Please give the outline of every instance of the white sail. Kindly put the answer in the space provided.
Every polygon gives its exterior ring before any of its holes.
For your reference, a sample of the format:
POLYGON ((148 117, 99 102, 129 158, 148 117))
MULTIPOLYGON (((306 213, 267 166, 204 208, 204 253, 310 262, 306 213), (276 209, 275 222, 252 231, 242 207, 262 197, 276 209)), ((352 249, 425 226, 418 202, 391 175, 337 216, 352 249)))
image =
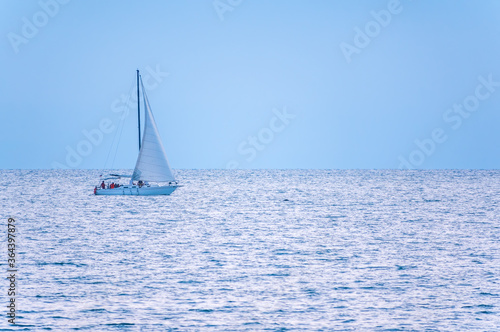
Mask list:
POLYGON ((145 122, 141 148, 132 177, 133 182, 141 180, 147 182, 166 182, 175 181, 165 153, 149 103, 141 80, 145 110, 145 122))

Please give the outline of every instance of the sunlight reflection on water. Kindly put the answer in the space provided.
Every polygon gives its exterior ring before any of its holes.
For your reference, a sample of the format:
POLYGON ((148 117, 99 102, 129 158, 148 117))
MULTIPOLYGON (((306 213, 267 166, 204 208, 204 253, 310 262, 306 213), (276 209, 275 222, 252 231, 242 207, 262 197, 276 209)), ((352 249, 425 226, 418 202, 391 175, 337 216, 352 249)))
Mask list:
POLYGON ((143 197, 91 195, 99 171, 46 171, 14 170, 2 171, 2 211, 17 218, 19 230, 19 269, 18 324, 28 329, 141 330, 279 330, 496 330, 500 328, 499 309, 500 255, 499 222, 500 172, 496 171, 244 170, 177 170, 180 181, 186 185, 169 196, 143 197))

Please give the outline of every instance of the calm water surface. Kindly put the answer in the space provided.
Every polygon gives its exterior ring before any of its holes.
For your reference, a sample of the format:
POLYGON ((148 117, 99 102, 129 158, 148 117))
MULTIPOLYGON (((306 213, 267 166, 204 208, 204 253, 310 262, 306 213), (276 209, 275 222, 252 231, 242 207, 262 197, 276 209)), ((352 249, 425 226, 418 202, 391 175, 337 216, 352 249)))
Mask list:
MULTIPOLYGON (((98 170, 75 171, 3 170, 0 199, 5 224, 8 216, 16 217, 19 268, 17 328, 11 330, 3 311, 0 326, 1 330, 110 331, 200 330, 205 331, 237 330, 300 331, 334 330, 351 331, 500 331, 500 171, 367 171, 277 170, 270 171, 182 170, 176 172, 184 186, 169 196, 145 197, 116 196, 93 196, 92 191, 99 178, 98 170)), ((4 278, 1 294, 2 303, 7 304, 7 282, 4 278)), ((7 258, 5 253, 1 263, 5 272, 7 258)), ((6 241, 1 249, 6 253, 6 241)))

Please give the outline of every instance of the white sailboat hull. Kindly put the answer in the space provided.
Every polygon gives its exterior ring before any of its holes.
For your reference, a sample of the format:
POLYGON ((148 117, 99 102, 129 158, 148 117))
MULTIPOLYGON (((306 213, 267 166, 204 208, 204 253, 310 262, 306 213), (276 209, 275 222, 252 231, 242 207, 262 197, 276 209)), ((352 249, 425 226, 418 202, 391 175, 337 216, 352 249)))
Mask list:
POLYGON ((179 187, 168 162, 156 123, 138 69, 137 72, 137 99, 138 121, 139 143, 139 153, 132 176, 127 176, 116 174, 110 174, 109 178, 99 179, 103 181, 94 188, 94 194, 99 195, 129 195, 138 196, 169 195, 179 187), (142 87, 144 108, 144 131, 141 140, 140 111, 140 87, 142 87), (130 177, 130 182, 126 185, 120 185, 116 188, 108 188, 116 186, 114 182, 105 184, 105 181, 109 180, 116 181, 123 177, 130 177), (101 187, 107 187, 105 190, 101 187))
POLYGON ((96 195, 129 195, 140 196, 163 195, 170 195, 178 186, 145 186, 141 187, 135 186, 122 186, 118 188, 108 189, 97 189, 95 192, 96 195))

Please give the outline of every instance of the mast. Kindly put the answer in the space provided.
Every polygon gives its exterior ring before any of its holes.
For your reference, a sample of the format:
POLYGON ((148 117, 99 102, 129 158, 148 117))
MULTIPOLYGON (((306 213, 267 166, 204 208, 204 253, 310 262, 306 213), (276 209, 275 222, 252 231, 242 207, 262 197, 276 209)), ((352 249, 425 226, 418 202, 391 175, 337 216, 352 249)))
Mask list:
POLYGON ((138 130, 139 148, 139 152, 141 149, 141 134, 140 117, 140 102, 139 87, 139 83, 140 77, 139 70, 137 70, 137 90, 138 116, 138 130))

